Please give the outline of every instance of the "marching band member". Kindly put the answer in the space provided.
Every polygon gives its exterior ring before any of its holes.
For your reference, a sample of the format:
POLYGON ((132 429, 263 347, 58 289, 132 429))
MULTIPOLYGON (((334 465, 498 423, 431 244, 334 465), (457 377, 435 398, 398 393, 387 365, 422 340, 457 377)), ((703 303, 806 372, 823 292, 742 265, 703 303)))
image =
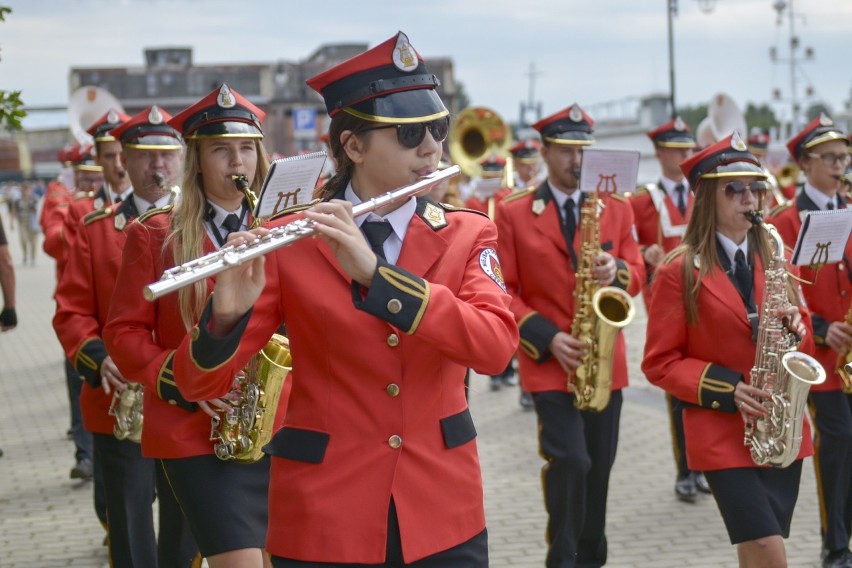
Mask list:
POLYGON ((538 140, 532 139, 519 140, 509 150, 513 160, 513 164, 515 179, 515 187, 523 189, 533 185, 537 185, 541 181, 540 176, 547 173, 542 171, 541 152, 541 144, 538 140))
MULTIPOLYGON (((684 419, 687 458, 690 469, 704 471, 742 567, 787 566, 783 538, 787 538, 798 491, 802 459, 813 453, 809 429, 805 420, 801 448, 795 462, 787 468, 757 467, 744 443, 745 422, 766 415, 762 402, 768 395, 764 390, 750 385, 748 375, 755 362, 756 316, 764 294, 764 268, 771 260, 772 249, 763 228, 753 225, 744 213, 758 209, 767 189, 765 174, 757 159, 748 153, 744 141, 735 133, 689 158, 681 166, 696 196, 682 244, 658 267, 649 314, 647 338, 642 370, 650 381, 685 402, 684 419), (719 336, 725 335, 724 348, 720 349, 719 336)), ((788 328, 805 339, 799 349, 812 349, 806 309, 790 306, 788 328)), ((798 295, 788 292, 791 303, 795 305, 798 295)))
MULTIPOLYGON (((175 384, 176 374, 172 369, 174 353, 190 324, 199 314, 211 282, 204 282, 153 303, 143 302, 141 290, 145 283, 160 276, 165 269, 215 250, 224 243, 228 234, 248 227, 252 219, 246 197, 237 187, 232 176, 245 176, 250 186, 257 191, 269 168, 263 144, 261 127, 265 113, 224 84, 173 118, 166 116, 168 131, 178 131, 186 142, 183 181, 178 202, 146 216, 129 228, 116 288, 104 337, 108 350, 126 379, 144 384, 145 414, 142 441, 143 455, 160 459, 181 509, 185 513, 200 551, 212 568, 227 566, 260 566, 264 563, 262 551, 267 528, 267 494, 269 479, 269 458, 250 463, 219 460, 210 441, 211 418, 228 405, 214 396, 207 401, 189 402, 175 384)), ((170 172, 180 170, 180 144, 166 162, 170 172)))
MULTIPOLYGON (((629 199, 635 216, 638 239, 646 265, 647 279, 642 288, 642 296, 647 310, 651 303, 652 283, 655 271, 667 253, 680 244, 692 206, 690 187, 678 165, 691 156, 696 143, 686 124, 679 117, 646 133, 654 145, 656 157, 661 169, 660 181, 640 187, 629 199)), ((709 487, 702 473, 688 470, 685 450, 682 413, 683 403, 670 395, 666 395, 667 405, 672 432, 672 442, 676 468, 675 496, 682 501, 694 503, 698 492, 709 493, 709 487)))
POLYGON ((501 156, 489 155, 480 162, 482 172, 480 177, 472 180, 473 188, 473 193, 465 202, 465 207, 487 214, 492 217, 495 213, 496 204, 512 192, 512 188, 504 187, 495 187, 494 183, 499 183, 505 176, 506 159, 501 156), (483 185, 488 187, 485 191, 477 187, 479 181, 484 181, 483 185))
MULTIPOLYGON (((542 471, 545 505, 549 517, 547 531, 548 548, 547 567, 601 566, 606 562, 607 548, 605 533, 606 501, 609 476, 616 452, 622 396, 621 389, 627 386, 627 362, 623 335, 619 333, 615 350, 611 401, 602 412, 579 411, 574 405, 574 395, 568 391, 567 382, 587 346, 570 334, 575 308, 574 296, 576 260, 581 249, 578 213, 585 198, 579 190, 579 173, 583 147, 593 143, 591 118, 576 104, 532 125, 543 137, 542 157, 548 169, 548 178, 540 186, 515 193, 500 202, 497 217, 504 274, 512 299, 511 307, 520 328, 521 349, 518 355, 522 389, 531 393, 538 417, 540 452, 547 462, 542 471)), ((600 285, 615 285, 636 296, 645 277, 643 262, 633 232, 633 211, 620 194, 607 197, 599 226, 602 251, 596 257, 591 275, 600 285)))
POLYGON ((109 131, 118 127, 129 119, 128 115, 111 109, 101 117, 86 130, 93 138, 94 147, 90 149, 91 155, 90 162, 86 167, 102 172, 104 182, 94 191, 77 191, 63 220, 62 234, 64 247, 68 251, 73 250, 74 237, 81 219, 93 211, 108 205, 119 202, 131 192, 131 184, 121 161, 121 144, 110 135, 109 131))
MULTIPOLYGON (((852 325, 849 318, 852 308, 852 277, 848 271, 852 253, 852 241, 847 241, 843 261, 815 269, 802 267, 803 289, 804 295, 812 315, 816 348, 815 356, 826 369, 827 379, 823 384, 813 387, 810 394, 811 411, 817 433, 815 464, 821 515, 821 531, 823 539, 823 567, 851 567, 852 563, 849 541, 852 528, 849 504, 852 500, 852 398, 837 372, 840 357, 845 355, 852 345, 852 325)), ((794 200, 773 210, 772 221, 788 246, 795 246, 805 212, 847 208, 839 179, 850 160, 846 135, 825 115, 815 119, 786 144, 790 153, 805 174, 806 180, 794 200)))
MULTIPOLYGON (((64 241, 64 221, 76 191, 81 192, 94 191, 103 181, 103 175, 100 167, 95 164, 90 152, 76 147, 60 154, 60 160, 73 169, 74 189, 68 188, 58 180, 50 183, 43 203, 40 221, 44 235, 43 250, 56 261, 57 284, 60 280, 68 258, 68 251, 64 241)), ((85 480, 95 478, 94 496, 96 505, 96 511, 101 522, 105 527, 106 523, 102 478, 95 470, 93 456, 94 452, 92 436, 84 427, 81 415, 80 402, 82 380, 69 361, 63 355, 65 375, 71 414, 71 424, 70 433, 75 446, 75 464, 70 471, 69 478, 85 480)))
MULTIPOLYGON (((353 566, 486 567, 488 562, 482 483, 472 419, 466 403, 463 382, 468 366, 486 374, 502 371, 518 341, 496 254, 497 230, 485 215, 445 207, 427 198, 409 198, 353 220, 352 205, 412 183, 436 170, 449 126, 449 114, 436 93, 437 81, 402 32, 385 42, 310 79, 307 84, 322 95, 331 118, 330 142, 338 170, 321 192, 322 202, 295 216, 294 209, 272 223, 279 226, 303 215, 315 223, 319 238, 303 240, 217 276, 215 293, 196 327, 186 336, 175 357, 175 378, 188 399, 198 400, 226 394, 233 373, 285 321, 295 361, 292 397, 285 422, 265 451, 272 455, 268 546, 276 567, 353 566)), ((244 232, 234 243, 248 242, 255 236, 244 232)))
POLYGON ((69 259, 56 292, 57 310, 52 323, 74 369, 86 380, 80 396, 84 426, 93 433, 96 465, 103 474, 108 524, 110 564, 116 566, 190 566, 197 552, 190 537, 181 550, 181 512, 164 477, 158 476, 156 460, 143 457, 140 445, 129 439, 117 440, 113 433, 116 421, 109 413, 114 391, 126 389, 126 381, 105 349, 102 334, 120 265, 126 226, 151 204, 167 197, 153 180, 155 173, 178 175, 180 170, 168 171, 158 167, 158 155, 178 154, 181 147, 175 133, 153 136, 151 131, 162 127, 164 115, 159 115, 159 123, 151 123, 158 114, 147 109, 135 117, 106 115, 92 127, 96 143, 109 145, 98 157, 104 159, 106 183, 100 190, 122 187, 115 182, 133 182, 131 198, 87 214, 74 231, 74 245, 68 249, 69 259), (160 501, 160 538, 155 538, 152 505, 155 489, 160 501), (120 132, 117 140, 110 132, 120 132), (127 154, 122 156, 122 144, 127 154))

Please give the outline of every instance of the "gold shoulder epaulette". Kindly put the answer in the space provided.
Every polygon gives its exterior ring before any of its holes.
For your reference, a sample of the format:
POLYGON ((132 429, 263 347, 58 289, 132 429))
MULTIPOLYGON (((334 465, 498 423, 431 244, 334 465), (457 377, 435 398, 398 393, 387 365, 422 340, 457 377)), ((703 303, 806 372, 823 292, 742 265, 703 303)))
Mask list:
POLYGON ((626 202, 627 199, 625 195, 620 193, 612 193, 608 196, 617 200, 617 201, 626 202))
POLYGON ((488 217, 488 215, 481 211, 474 209, 461 206, 456 206, 447 203, 441 202, 441 207, 447 211, 456 212, 461 211, 474 213, 488 217))
POLYGON ((267 220, 272 220, 276 219, 295 213, 305 210, 320 202, 320 199, 314 199, 308 203, 299 205, 295 205, 291 207, 282 210, 268 218, 267 220))
POLYGON ((786 202, 778 205, 771 210, 769 214, 770 217, 777 217, 781 213, 793 205, 793 201, 790 200, 786 202))
POLYGON ((645 185, 638 187, 637 188, 632 194, 633 196, 637 196, 644 195, 649 193, 649 188, 645 185))
POLYGON ((93 198, 94 196, 94 192, 92 191, 84 192, 86 191, 79 191, 75 193, 73 197, 73 201, 77 201, 83 199, 89 198, 93 198))
POLYGON ((172 204, 168 204, 164 206, 154 209, 149 210, 141 214, 137 219, 139 222, 143 222, 149 218, 155 215, 162 213, 167 213, 172 210, 173 206, 172 204))
POLYGON ((531 186, 528 188, 516 191, 503 198, 502 202, 506 202, 507 203, 516 200, 533 193, 536 191, 536 187, 531 186))
POLYGON ((113 211, 111 207, 105 207, 91 212, 85 216, 83 221, 84 225, 88 225, 98 220, 107 218, 111 217, 113 211))

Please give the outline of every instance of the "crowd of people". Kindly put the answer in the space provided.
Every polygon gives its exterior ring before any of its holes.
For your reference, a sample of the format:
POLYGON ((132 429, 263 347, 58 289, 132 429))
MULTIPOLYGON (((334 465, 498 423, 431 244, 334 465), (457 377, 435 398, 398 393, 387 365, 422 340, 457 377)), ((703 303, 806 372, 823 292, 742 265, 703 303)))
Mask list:
MULTIPOLYGON (((489 545, 475 428, 466 401, 470 370, 489 376, 494 390, 520 383, 520 405, 537 414, 548 567, 602 567, 607 561, 606 517, 609 476, 617 454, 623 391, 629 384, 625 339, 619 330, 605 343, 599 325, 612 314, 595 311, 601 291, 628 303, 641 295, 649 317, 642 372, 666 393, 672 430, 674 499, 694 504, 699 493, 713 494, 741 567, 786 566, 785 542, 798 496, 803 457, 815 456, 825 567, 852 567, 852 390, 836 371, 852 344, 850 245, 838 264, 798 269, 787 258, 807 212, 846 209, 851 140, 824 115, 812 121, 787 144, 802 179, 783 188, 761 162, 768 139, 732 132, 702 149, 679 117, 648 132, 660 167, 660 179, 626 194, 580 191, 583 150, 595 144, 594 119, 575 102, 531 125, 538 137, 518 141, 506 155, 484 156, 478 179, 437 183, 429 195, 405 196, 357 217, 352 208, 449 167, 444 148, 453 120, 437 93, 438 82, 403 32, 306 81, 324 100, 330 121, 326 141, 335 172, 316 186, 314 200, 256 220, 255 198, 270 167, 263 143, 265 112, 225 83, 174 116, 154 105, 131 117, 113 108, 88 128, 95 144, 64 156, 74 171, 73 188, 53 181, 42 194, 25 184, 13 205, 26 261, 34 262, 29 226, 44 233, 44 250, 58 262, 54 327, 64 350, 76 453, 71 478, 94 479, 94 510, 106 530, 111 566, 161 566, 261 567, 380 566, 487 567, 489 545), (799 412, 800 444, 787 447, 783 467, 760 465, 743 440, 763 426, 777 395, 753 384, 756 355, 769 351, 780 360, 781 339, 761 331, 772 325, 793 344, 783 349, 815 356, 828 377, 810 390, 810 418, 799 412), (294 362, 273 409, 262 457, 238 461, 211 442, 211 433, 248 394, 240 379, 281 335, 294 362), (146 303, 142 290, 168 270, 226 247, 249 247, 295 221, 309 224, 312 235, 146 303), (121 427, 135 407, 142 433, 121 427), (159 534, 154 528, 152 501, 159 501, 159 534), (761 311, 770 295, 780 308, 761 311), (777 226, 778 242, 763 221, 777 226)), ((0 280, 4 291, 3 330, 16 325, 14 286, 3 258, 5 238, 0 226, 0 280)))

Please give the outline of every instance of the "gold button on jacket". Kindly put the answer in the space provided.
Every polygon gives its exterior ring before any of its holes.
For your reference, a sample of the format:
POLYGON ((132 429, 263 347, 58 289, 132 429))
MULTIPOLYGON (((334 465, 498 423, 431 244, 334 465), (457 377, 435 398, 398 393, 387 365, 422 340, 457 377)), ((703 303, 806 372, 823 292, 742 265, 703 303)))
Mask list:
POLYGON ((394 298, 389 301, 387 305, 387 308, 390 313, 395 314, 399 313, 402 308, 402 304, 400 300, 394 298))
POLYGON ((393 435, 388 439, 388 443, 390 447, 394 449, 398 449, 402 444, 402 438, 397 435, 393 435))
POLYGON ((392 347, 394 347, 398 346, 399 342, 399 338, 397 334, 393 333, 391 333, 387 338, 387 344, 392 347))
POLYGON ((396 384, 390 383, 392 384, 387 385, 386 390, 387 394, 392 397, 394 397, 398 396, 400 391, 400 387, 396 384))

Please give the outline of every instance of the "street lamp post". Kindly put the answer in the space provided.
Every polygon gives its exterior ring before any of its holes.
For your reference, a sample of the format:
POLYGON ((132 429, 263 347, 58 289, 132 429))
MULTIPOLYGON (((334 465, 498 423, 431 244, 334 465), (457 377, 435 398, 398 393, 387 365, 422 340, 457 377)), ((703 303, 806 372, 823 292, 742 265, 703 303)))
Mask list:
MULTIPOLYGON (((668 25, 668 47, 670 88, 669 99, 671 110, 671 118, 675 119, 677 115, 675 93, 675 74, 674 53, 673 20, 677 13, 678 5, 677 0, 666 0, 667 5, 668 25)), ((708 14, 714 10, 716 0, 697 0, 701 11, 708 14)))

